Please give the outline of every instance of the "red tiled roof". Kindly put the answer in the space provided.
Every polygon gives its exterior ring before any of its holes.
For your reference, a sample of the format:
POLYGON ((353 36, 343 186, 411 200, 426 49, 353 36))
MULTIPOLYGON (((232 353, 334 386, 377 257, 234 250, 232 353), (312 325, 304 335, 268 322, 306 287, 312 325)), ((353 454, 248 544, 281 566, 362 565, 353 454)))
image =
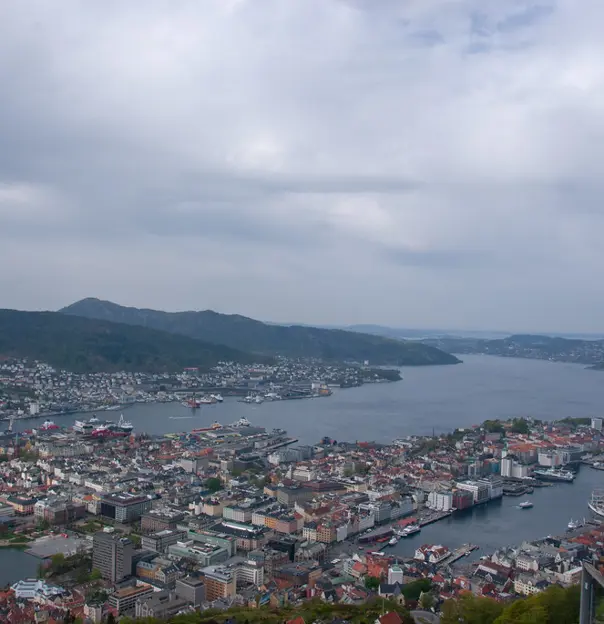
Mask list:
POLYGON ((398 613, 394 612, 389 612, 379 618, 380 624, 402 624, 402 620, 398 613))

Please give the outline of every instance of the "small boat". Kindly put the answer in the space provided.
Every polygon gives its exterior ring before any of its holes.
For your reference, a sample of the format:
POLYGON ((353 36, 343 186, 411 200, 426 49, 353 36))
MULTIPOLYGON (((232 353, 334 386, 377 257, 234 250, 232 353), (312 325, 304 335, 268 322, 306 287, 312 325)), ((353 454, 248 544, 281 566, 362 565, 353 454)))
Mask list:
POLYGON ((533 503, 532 502, 527 500, 520 503, 519 506, 520 509, 529 509, 533 507, 533 503))
POLYGON ((199 399, 198 403, 201 405, 206 405, 213 404, 217 402, 218 401, 211 396, 207 395, 206 395, 199 399))
POLYGON ((584 522, 577 521, 579 520, 576 521, 571 518, 567 526, 568 530, 571 531, 580 528, 585 525, 585 520, 582 521, 584 522))
POLYGON ((211 394, 210 397, 216 402, 220 402, 220 403, 224 401, 224 399, 221 394, 211 394))
POLYGON ((390 539, 388 543, 390 547, 391 546, 395 546, 398 542, 398 538, 395 536, 390 539))

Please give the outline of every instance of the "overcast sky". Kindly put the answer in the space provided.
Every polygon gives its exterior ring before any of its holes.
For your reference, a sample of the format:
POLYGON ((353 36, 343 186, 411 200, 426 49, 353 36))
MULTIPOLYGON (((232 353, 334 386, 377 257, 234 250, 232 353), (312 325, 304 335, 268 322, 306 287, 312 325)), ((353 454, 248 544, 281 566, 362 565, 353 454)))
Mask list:
POLYGON ((603 0, 167 0, 22 0, 0 3, 0 308, 55 309, 90 295, 124 304, 173 310, 209 308, 268 320, 316 323, 378 323, 398 326, 547 331, 604 331, 604 51, 603 0))

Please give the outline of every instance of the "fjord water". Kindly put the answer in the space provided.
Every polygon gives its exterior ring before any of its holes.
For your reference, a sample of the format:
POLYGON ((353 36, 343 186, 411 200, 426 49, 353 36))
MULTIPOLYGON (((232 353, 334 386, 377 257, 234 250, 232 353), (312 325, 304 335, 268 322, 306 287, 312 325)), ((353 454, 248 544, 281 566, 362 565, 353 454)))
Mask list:
MULTIPOLYGON (((134 424, 135 431, 156 434, 178 431, 189 431, 193 428, 207 426, 216 420, 227 425, 244 416, 255 424, 269 428, 280 427, 299 438, 301 443, 314 443, 324 436, 346 441, 367 440, 386 442, 405 435, 439 433, 479 423, 486 419, 530 416, 546 420, 570 417, 604 416, 604 372, 587 370, 580 365, 523 359, 501 358, 489 356, 462 356, 462 365, 402 368, 403 381, 335 391, 332 397, 248 405, 229 398, 222 404, 206 406, 194 412, 177 403, 137 405, 125 411, 124 416, 134 424)), ((54 418, 59 425, 68 426, 77 418, 90 416, 77 414, 54 418)), ((17 428, 26 429, 42 423, 44 419, 16 422, 17 428)), ((118 419, 119 412, 100 412, 99 418, 118 419)))

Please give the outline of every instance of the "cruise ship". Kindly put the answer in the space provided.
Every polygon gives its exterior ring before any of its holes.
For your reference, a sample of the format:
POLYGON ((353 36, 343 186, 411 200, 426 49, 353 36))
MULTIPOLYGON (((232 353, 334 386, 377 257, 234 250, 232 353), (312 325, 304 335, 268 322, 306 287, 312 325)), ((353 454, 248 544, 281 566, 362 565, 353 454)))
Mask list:
POLYGON ((604 517, 604 489, 597 489, 592 492, 591 498, 588 504, 589 509, 595 514, 600 517, 604 517))
POLYGON ((551 481, 557 481, 572 482, 575 477, 575 473, 565 470, 559 470, 552 468, 546 469, 538 469, 534 471, 533 475, 537 478, 542 480, 551 481))
POLYGON ((88 421, 84 420, 75 420, 73 427, 73 431, 77 433, 92 433, 96 426, 100 424, 101 421, 93 415, 88 421))

